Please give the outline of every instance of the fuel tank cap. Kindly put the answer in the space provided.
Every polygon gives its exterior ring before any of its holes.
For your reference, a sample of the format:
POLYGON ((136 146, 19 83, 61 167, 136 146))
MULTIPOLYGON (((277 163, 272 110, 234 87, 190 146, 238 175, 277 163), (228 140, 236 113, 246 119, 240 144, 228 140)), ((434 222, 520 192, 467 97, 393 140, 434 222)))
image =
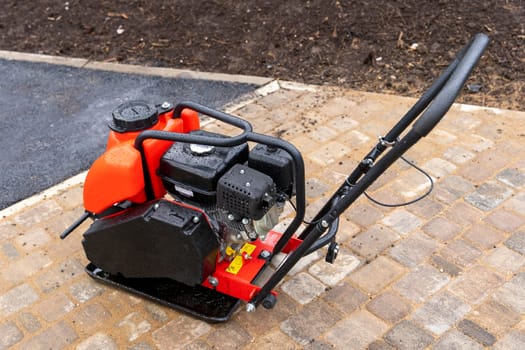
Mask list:
POLYGON ((154 126, 158 121, 158 113, 157 109, 154 105, 142 100, 133 100, 119 105, 112 113, 112 120, 109 124, 109 127, 113 130, 120 133, 144 130, 154 126))

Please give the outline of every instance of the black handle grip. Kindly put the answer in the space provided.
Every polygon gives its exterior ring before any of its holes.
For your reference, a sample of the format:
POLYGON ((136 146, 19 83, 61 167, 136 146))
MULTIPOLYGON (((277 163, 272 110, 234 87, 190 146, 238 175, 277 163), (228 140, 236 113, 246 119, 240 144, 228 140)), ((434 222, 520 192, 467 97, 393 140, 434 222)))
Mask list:
POLYGON ((427 135, 441 119, 450 108, 463 86, 471 72, 478 62, 481 56, 485 50, 489 42, 489 37, 481 33, 476 35, 468 45, 466 51, 462 50, 462 56, 459 63, 454 70, 446 83, 422 115, 413 125, 412 130, 423 137, 427 135))

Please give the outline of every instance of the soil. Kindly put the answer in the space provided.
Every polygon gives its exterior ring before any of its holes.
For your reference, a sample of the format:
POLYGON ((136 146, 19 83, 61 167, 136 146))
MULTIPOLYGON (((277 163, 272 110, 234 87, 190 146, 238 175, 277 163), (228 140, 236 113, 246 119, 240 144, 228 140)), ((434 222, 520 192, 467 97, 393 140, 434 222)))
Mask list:
POLYGON ((292 0, 138 1, 134 0, 64 1, 42 0, 38 1, 0 0, 0 49, 128 63, 226 73, 266 76, 309 83, 337 85, 361 90, 415 96, 424 90, 472 35, 479 32, 487 33, 492 40, 488 50, 474 72, 459 101, 468 103, 521 110, 525 110, 525 0, 497 0, 483 1, 461 0, 336 1, 318 0, 292 0))

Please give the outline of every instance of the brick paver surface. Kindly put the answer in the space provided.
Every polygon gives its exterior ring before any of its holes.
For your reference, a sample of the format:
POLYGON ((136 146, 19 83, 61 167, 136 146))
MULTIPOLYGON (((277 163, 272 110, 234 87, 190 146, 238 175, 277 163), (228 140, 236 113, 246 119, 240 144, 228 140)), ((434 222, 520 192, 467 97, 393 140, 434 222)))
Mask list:
MULTIPOLYGON (((365 348, 378 349, 469 348, 523 349, 525 344, 525 164, 523 157, 525 113, 455 105, 436 130, 407 153, 408 158, 428 171, 437 183, 434 192, 424 200, 403 208, 379 207, 362 196, 342 217, 340 237, 341 252, 334 266, 326 264, 321 253, 304 260, 279 286, 279 301, 273 310, 258 309, 255 313, 246 313, 242 307, 226 324, 208 324, 167 308, 92 281, 83 271, 86 260, 81 247, 81 231, 86 229, 86 223, 64 242, 57 235, 82 212, 82 185, 75 185, 17 211, 9 211, 0 218, 0 349, 271 349, 352 349, 365 348)), ((294 143, 303 153, 307 168, 309 216, 315 211, 373 145, 378 135, 383 135, 412 104, 413 99, 337 89, 281 84, 281 88, 238 107, 232 112, 251 121, 255 130, 277 135, 294 143)), ((387 203, 403 202, 424 193, 428 184, 425 178, 399 161, 371 188, 370 194, 387 203)), ((226 130, 215 124, 208 124, 208 130, 226 130)))

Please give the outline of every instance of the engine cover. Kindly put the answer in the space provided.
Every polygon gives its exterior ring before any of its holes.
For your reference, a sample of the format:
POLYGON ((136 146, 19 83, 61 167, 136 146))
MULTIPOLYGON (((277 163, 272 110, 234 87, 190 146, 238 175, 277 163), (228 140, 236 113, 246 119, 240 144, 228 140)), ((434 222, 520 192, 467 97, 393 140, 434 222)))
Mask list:
POLYGON ((203 214, 198 211, 164 200, 160 200, 133 207, 120 215, 96 220, 84 235, 83 244, 87 257, 92 263, 106 272, 113 274, 120 274, 128 278, 169 278, 191 286, 202 283, 215 269, 216 259, 219 247, 216 237, 203 214))

